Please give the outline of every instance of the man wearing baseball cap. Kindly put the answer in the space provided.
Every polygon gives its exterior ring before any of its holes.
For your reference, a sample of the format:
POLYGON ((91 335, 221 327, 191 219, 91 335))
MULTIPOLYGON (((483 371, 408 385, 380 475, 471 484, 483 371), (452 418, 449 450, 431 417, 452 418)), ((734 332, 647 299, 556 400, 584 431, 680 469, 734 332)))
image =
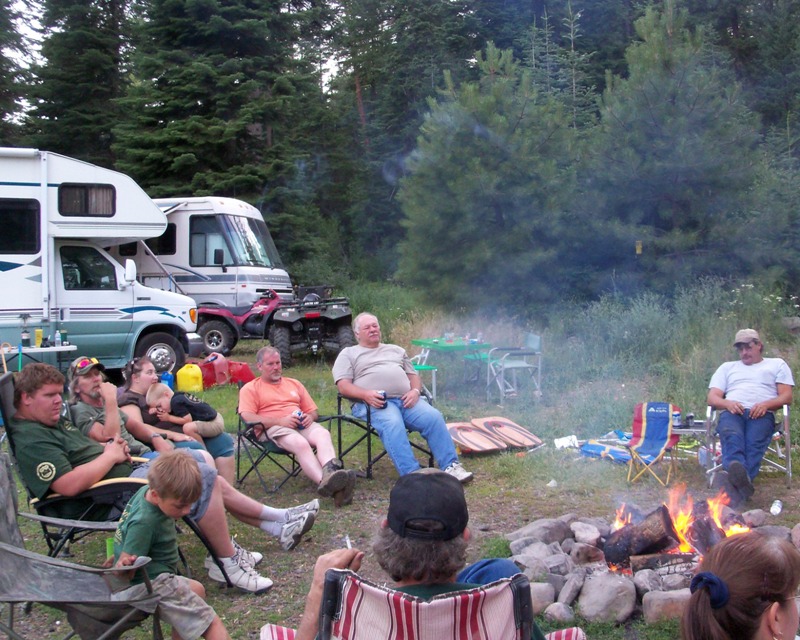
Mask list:
MULTIPOLYGON (((513 561, 498 558, 482 560, 465 569, 468 542, 470 538, 469 517, 463 486, 455 477, 437 469, 423 469, 400 477, 390 492, 388 515, 382 522, 373 542, 373 552, 379 564, 395 581, 394 589, 426 600, 440 594, 471 588, 520 573, 513 561)), ((316 637, 325 572, 331 568, 359 570, 365 554, 357 549, 340 549, 319 557, 315 565, 314 574, 305 609, 295 640, 312 640, 316 637)), ((532 639, 545 640, 541 631, 534 622, 532 639)))
POLYGON ((791 403, 794 383, 791 370, 782 358, 763 358, 763 344, 757 331, 749 328, 738 330, 733 341, 739 355, 739 360, 723 363, 713 375, 709 384, 707 403, 720 412, 717 430, 720 438, 723 470, 715 476, 715 486, 726 490, 734 507, 749 499, 754 493, 753 480, 759 472, 761 462, 775 430, 774 410, 791 403))

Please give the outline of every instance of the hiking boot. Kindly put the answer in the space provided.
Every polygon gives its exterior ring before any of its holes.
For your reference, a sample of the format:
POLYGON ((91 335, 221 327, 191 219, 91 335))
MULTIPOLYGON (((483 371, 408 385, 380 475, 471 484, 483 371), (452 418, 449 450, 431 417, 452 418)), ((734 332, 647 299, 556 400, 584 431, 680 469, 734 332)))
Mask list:
POLYGON ((457 461, 447 467, 444 471, 446 473, 453 476, 463 484, 470 482, 473 478, 473 474, 469 472, 457 461))
MULTIPOLYGON (((245 549, 238 544, 235 539, 231 538, 232 543, 235 551, 234 558, 236 558, 239 564, 248 568, 254 568, 263 560, 263 554, 256 552, 251 552, 245 549)), ((213 567, 219 572, 218 568, 211 555, 207 555, 204 561, 204 567, 209 570, 213 567)))
POLYGON ((752 497, 754 491, 754 487, 748 473, 743 464, 739 460, 732 461, 728 468, 728 472, 729 480, 733 486, 741 495, 745 501, 752 497))
POLYGON ((710 487, 718 492, 724 492, 728 497, 729 501, 728 506, 732 509, 737 509, 744 501, 742 494, 736 489, 730 480, 729 475, 727 471, 722 470, 715 473, 710 487))
POLYGON ((316 517, 320 509, 320 504, 318 499, 315 499, 310 502, 286 509, 287 512, 286 517, 287 522, 294 520, 296 520, 306 513, 311 513, 316 517))
MULTIPOLYGON (((264 577, 257 573, 254 569, 243 566, 240 560, 236 556, 229 558, 220 558, 229 579, 232 585, 244 591, 257 594, 263 593, 269 590, 273 584, 272 580, 264 577)), ((217 582, 226 583, 225 579, 219 568, 215 565, 208 570, 209 578, 217 582)))
POLYGON ((348 481, 345 487, 333 494, 335 507, 340 507, 351 504, 352 502, 354 492, 356 483, 357 474, 355 470, 348 470, 347 473, 348 477, 348 481))
POLYGON ((295 548, 299 543, 303 535, 311 529, 314 523, 315 517, 313 513, 308 512, 295 519, 290 521, 283 525, 279 539, 282 549, 289 551, 295 548))
POLYGON ((346 487, 349 481, 347 472, 343 468, 341 461, 335 458, 326 463, 322 468, 323 475, 317 490, 319 495, 325 497, 329 497, 346 487))

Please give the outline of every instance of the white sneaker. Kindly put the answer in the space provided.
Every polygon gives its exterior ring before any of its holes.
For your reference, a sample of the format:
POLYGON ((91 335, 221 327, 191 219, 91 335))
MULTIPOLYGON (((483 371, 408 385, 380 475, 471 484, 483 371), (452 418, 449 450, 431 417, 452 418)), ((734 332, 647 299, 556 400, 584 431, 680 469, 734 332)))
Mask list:
MULTIPOLYGON (((221 559, 223 565, 230 581, 232 585, 244 591, 257 594, 263 593, 270 589, 273 585, 273 581, 258 574, 254 569, 243 566, 237 560, 236 556, 221 559)), ((209 578, 215 581, 225 583, 225 579, 219 568, 215 564, 208 572, 209 578)))
POLYGON ((444 471, 458 480, 463 484, 470 482, 473 478, 473 473, 469 472, 457 461, 447 467, 444 471))
MULTIPOLYGON (((235 552, 234 557, 238 559, 238 563, 251 569, 256 567, 263 560, 263 554, 256 551, 249 551, 240 546, 232 537, 231 539, 235 552)), ((218 569, 211 555, 207 555, 204 561, 204 567, 209 570, 213 567, 218 569)))
POLYGON ((320 504, 318 499, 315 499, 310 502, 286 509, 287 513, 286 518, 287 522, 298 519, 306 513, 312 513, 316 517, 320 509, 320 504))
POLYGON ((289 521, 283 525, 279 539, 282 548, 287 551, 291 550, 296 547, 299 543, 303 535, 311 529, 314 523, 315 517, 312 512, 307 512, 302 514, 299 518, 289 521))

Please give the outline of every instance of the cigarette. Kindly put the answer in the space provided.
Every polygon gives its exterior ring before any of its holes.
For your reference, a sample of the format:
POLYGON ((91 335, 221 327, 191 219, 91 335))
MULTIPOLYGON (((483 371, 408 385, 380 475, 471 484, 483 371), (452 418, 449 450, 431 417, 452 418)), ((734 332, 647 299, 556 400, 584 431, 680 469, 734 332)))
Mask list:
POLYGON ((345 535, 345 539, 344 539, 347 549, 352 549, 352 546, 351 541, 349 535, 345 535))

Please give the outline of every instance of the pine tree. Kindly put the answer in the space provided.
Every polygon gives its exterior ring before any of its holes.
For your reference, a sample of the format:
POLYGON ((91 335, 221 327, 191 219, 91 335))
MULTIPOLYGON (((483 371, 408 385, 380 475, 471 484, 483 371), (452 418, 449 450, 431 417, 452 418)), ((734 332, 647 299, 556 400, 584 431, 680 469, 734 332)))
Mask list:
POLYGON ((626 55, 630 77, 609 79, 601 104, 602 132, 595 140, 594 159, 585 181, 591 185, 587 200, 609 224, 598 240, 607 253, 597 256, 609 280, 613 272, 618 288, 659 287, 663 289, 705 273, 730 273, 733 267, 724 257, 729 245, 723 241, 723 231, 735 223, 737 212, 747 211, 757 166, 758 119, 746 108, 725 57, 706 44, 701 31, 693 32, 686 28, 686 13, 675 11, 668 1, 663 14, 650 7, 636 25, 641 41, 631 45, 626 55), (642 243, 641 256, 634 251, 637 241, 642 243))
POLYGON ((19 61, 24 52, 24 42, 14 23, 20 19, 19 11, 15 10, 13 0, 0 0, 0 144, 10 146, 16 143, 19 134, 18 128, 12 121, 19 112, 18 102, 21 96, 22 89, 20 81, 21 71, 19 61))
POLYGON ((482 75, 478 82, 447 85, 447 94, 431 105, 400 194, 406 217, 407 240, 402 244, 401 279, 425 289, 432 298, 445 304, 474 304, 483 297, 495 305, 518 307, 553 299, 565 273, 558 269, 562 233, 571 225, 565 213, 565 200, 574 189, 571 154, 576 152, 569 112, 552 96, 535 90, 530 75, 514 62, 510 51, 501 52, 490 45, 477 63, 482 75))
POLYGON ((126 0, 45 0, 42 24, 46 34, 40 51, 44 61, 32 68, 36 80, 28 93, 32 107, 26 119, 27 137, 31 145, 72 156, 105 166, 113 165, 111 129, 119 114, 115 101, 121 95, 127 6, 126 0))

